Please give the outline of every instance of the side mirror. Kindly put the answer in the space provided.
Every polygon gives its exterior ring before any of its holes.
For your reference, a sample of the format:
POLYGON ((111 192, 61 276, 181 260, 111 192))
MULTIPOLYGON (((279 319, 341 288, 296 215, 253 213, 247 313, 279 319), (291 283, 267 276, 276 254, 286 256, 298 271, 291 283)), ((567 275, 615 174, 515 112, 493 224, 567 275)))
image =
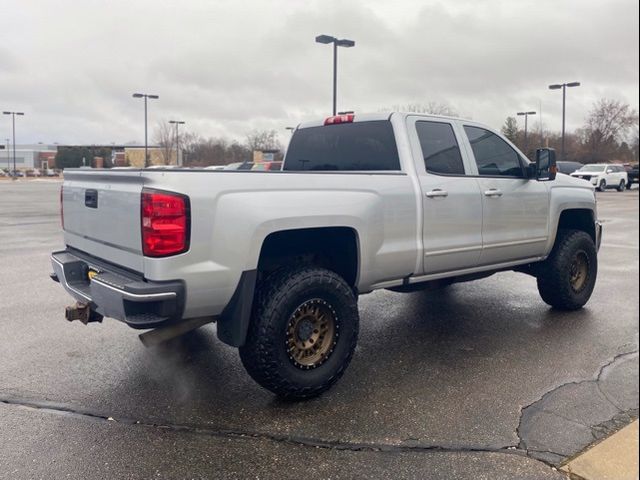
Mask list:
POLYGON ((558 172, 555 150, 550 148, 542 148, 536 150, 535 175, 537 181, 551 181, 555 180, 558 172))
POLYGON ((613 170, 612 169, 608 169, 607 168, 606 173, 609 174, 613 173, 613 170))

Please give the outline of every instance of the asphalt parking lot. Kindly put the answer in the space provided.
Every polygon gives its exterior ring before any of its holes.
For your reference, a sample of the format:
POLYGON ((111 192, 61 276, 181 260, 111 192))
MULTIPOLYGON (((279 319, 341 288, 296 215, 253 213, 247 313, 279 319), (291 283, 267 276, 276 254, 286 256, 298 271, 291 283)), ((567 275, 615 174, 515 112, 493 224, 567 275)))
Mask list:
POLYGON ((622 193, 611 191, 598 194, 600 215, 605 227, 598 284, 589 305, 579 312, 561 313, 550 310, 539 298, 533 277, 505 272, 484 280, 452 286, 443 291, 403 294, 381 291, 360 298, 361 336, 354 360, 342 380, 323 397, 301 403, 281 402, 254 384, 242 368, 236 351, 216 340, 215 326, 208 326, 160 348, 145 349, 132 329, 113 320, 87 326, 64 321, 63 309, 72 299, 49 278, 49 252, 62 247, 58 209, 58 181, 0 182, 0 479, 52 478, 426 478, 511 479, 566 478, 553 467, 638 416, 638 190, 622 193))

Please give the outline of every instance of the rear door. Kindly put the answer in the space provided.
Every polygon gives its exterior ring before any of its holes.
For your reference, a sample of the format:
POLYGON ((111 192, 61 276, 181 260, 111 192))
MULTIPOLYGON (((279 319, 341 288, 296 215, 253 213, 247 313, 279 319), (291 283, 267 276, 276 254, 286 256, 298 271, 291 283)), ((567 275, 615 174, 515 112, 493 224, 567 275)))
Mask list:
POLYGON ((416 167, 422 193, 423 219, 423 243, 424 247, 423 274, 431 274, 477 267, 482 248, 482 200, 476 179, 467 175, 470 165, 460 146, 458 126, 455 122, 438 118, 411 116, 407 119, 413 156, 416 160, 416 167))
POLYGON ((482 226, 483 248, 480 265, 491 265, 542 256, 545 252, 549 233, 549 191, 545 182, 540 182, 526 178, 524 160, 518 152, 497 134, 479 126, 466 124, 463 129, 466 134, 465 145, 475 162, 483 207, 483 222, 482 226))
POLYGON ((66 171, 61 198, 64 218, 64 238, 67 245, 110 262, 139 272, 143 272, 143 260, 141 236, 141 203, 142 180, 140 173, 135 171, 101 172, 66 171))

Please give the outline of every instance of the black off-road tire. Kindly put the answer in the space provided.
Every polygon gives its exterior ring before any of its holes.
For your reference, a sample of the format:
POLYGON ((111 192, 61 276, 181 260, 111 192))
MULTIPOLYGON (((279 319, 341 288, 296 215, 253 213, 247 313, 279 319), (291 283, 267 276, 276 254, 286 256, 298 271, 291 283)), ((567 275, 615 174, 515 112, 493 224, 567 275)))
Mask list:
POLYGON ((573 230, 560 230, 552 253, 542 266, 537 277, 538 290, 544 302, 556 309, 570 311, 582 308, 590 298, 596 283, 598 265, 597 260, 597 251, 593 240, 590 235, 583 231, 573 230), (576 289, 572 283, 572 270, 578 257, 587 263, 585 280, 581 288, 576 289))
POLYGON ((622 179, 617 189, 619 193, 620 192, 624 192, 626 188, 626 182, 623 180, 622 179))
POLYGON ((260 385, 281 397, 292 399, 302 399, 314 397, 329 389, 342 375, 351 361, 358 337, 359 319, 356 296, 351 288, 338 274, 326 269, 309 266, 296 266, 282 269, 270 275, 258 288, 253 314, 245 344, 239 348, 240 358, 249 375, 260 385), (333 313, 335 329, 331 348, 322 361, 312 366, 299 364, 289 350, 287 334, 293 315, 310 302, 320 302, 333 313))
POLYGON ((598 187, 595 189, 601 192, 603 192, 606 190, 607 186, 606 180, 602 179, 599 183, 598 187))

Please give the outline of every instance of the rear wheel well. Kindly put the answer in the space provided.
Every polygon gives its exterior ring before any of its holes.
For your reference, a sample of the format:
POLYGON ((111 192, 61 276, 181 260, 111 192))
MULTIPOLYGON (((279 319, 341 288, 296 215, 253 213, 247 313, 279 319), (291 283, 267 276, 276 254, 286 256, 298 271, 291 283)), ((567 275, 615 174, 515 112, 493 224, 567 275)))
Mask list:
POLYGON ((593 211, 588 209, 568 209, 570 210, 565 210, 561 213, 558 225, 558 232, 556 232, 556 239, 558 235, 559 230, 578 230, 583 231, 590 235, 595 244, 596 240, 595 220, 593 211))
POLYGON ((258 271, 259 279, 284 266, 297 263, 314 265, 328 269, 338 274, 354 289, 358 279, 358 240, 357 233, 350 227, 322 227, 280 231, 270 234, 263 243, 258 264, 258 271))

